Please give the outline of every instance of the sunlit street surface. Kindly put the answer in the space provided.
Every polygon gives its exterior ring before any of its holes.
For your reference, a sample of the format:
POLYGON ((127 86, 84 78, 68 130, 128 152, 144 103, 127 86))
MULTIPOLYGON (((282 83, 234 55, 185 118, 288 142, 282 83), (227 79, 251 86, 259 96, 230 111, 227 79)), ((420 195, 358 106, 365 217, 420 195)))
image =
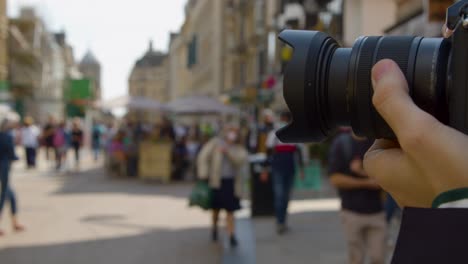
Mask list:
POLYGON ((15 166, 14 186, 21 195, 22 218, 27 229, 24 233, 13 234, 7 229, 9 222, 5 221, 2 225, 8 231, 7 238, 0 240, 0 258, 2 263, 20 264, 27 263, 49 264, 70 263, 235 263, 284 263, 288 261, 299 263, 306 259, 314 260, 313 263, 343 263, 345 259, 344 243, 338 216, 338 199, 295 200, 290 208, 292 232, 281 238, 274 231, 274 222, 272 218, 250 220, 247 209, 238 213, 240 249, 231 250, 221 242, 217 244, 212 243, 209 236, 210 224, 209 215, 197 208, 188 209, 187 200, 191 187, 187 184, 177 184, 161 185, 132 180, 119 179, 106 176, 102 169, 90 159, 85 159, 81 171, 59 176, 47 168, 47 164, 43 159, 38 172, 27 172, 20 163, 15 166))

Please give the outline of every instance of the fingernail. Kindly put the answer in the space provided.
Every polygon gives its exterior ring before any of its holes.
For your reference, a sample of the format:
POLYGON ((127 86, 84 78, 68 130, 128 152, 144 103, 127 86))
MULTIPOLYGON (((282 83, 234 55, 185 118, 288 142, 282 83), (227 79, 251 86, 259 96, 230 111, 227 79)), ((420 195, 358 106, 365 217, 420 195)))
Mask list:
POLYGON ((372 80, 374 83, 378 83, 391 69, 392 68, 394 63, 392 61, 388 60, 382 60, 375 65, 372 70, 372 80))

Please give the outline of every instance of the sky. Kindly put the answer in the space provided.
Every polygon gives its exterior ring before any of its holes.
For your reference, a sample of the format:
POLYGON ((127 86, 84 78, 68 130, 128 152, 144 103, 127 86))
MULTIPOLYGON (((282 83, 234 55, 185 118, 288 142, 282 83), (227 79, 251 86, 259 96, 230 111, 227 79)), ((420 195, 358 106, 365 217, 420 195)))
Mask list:
POLYGON ((108 99, 127 94, 128 79, 131 69, 136 60, 144 54, 148 48, 149 41, 153 39, 153 45, 155 49, 167 51, 169 42, 169 32, 177 32, 184 21, 184 6, 187 0, 55 0, 7 0, 9 16, 16 17, 21 6, 34 6, 43 17, 50 31, 60 31, 64 30, 67 34, 68 43, 74 47, 76 61, 81 59, 90 48, 101 63, 102 71, 102 77, 103 98, 108 99))

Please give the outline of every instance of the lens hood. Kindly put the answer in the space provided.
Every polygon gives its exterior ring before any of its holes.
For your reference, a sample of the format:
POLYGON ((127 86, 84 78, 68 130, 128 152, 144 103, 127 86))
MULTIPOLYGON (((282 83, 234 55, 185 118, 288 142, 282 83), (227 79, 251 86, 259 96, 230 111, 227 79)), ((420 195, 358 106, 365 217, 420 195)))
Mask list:
POLYGON ((279 39, 293 48, 293 56, 285 68, 283 84, 283 92, 284 98, 293 117, 292 123, 280 129, 277 133, 278 138, 283 142, 287 142, 291 143, 298 142, 320 141, 328 135, 330 126, 327 122, 327 113, 329 109, 325 87, 327 83, 326 77, 328 76, 327 72, 333 52, 338 48, 338 44, 331 37, 324 33, 316 31, 292 30, 284 30, 279 34, 279 39))

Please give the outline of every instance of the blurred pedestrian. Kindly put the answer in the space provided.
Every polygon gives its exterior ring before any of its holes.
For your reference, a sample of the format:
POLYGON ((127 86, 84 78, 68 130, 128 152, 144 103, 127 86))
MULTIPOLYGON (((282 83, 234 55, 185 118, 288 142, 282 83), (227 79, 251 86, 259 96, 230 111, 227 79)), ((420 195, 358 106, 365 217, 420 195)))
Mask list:
POLYGON ((126 173, 127 164, 126 159, 127 159, 125 151, 124 143, 125 135, 125 131, 119 130, 113 137, 107 149, 108 153, 108 168, 111 173, 115 173, 119 176, 124 176, 126 173))
POLYGON ((201 145, 199 141, 196 137, 195 133, 191 132, 188 137, 186 145, 187 153, 188 167, 189 165, 188 172, 188 179, 195 179, 197 174, 196 167, 197 167, 196 160, 199 152, 201 148, 201 145))
POLYGON ((66 155, 68 148, 68 138, 69 136, 67 135, 66 126, 64 121, 61 121, 58 126, 55 130, 55 132, 53 136, 53 144, 55 152, 56 164, 56 170, 58 170, 62 169, 63 163, 66 159, 66 155))
POLYGON ((165 115, 162 119, 162 123, 160 127, 159 136, 160 139, 164 140, 168 140, 171 142, 175 142, 176 136, 175 130, 173 125, 169 118, 168 119, 165 115))
POLYGON ((72 124, 71 135, 71 145, 74 151, 75 159, 75 168, 77 169, 79 168, 80 158, 80 150, 83 144, 83 132, 80 125, 80 121, 77 119, 75 119, 72 124))
MULTIPOLYGON (((296 163, 299 163, 301 176, 303 176, 304 161, 307 161, 307 156, 303 147, 303 145, 295 144, 287 144, 282 142, 276 137, 275 130, 272 130, 268 135, 266 143, 267 151, 267 159, 265 165, 266 167, 261 174, 261 180, 265 182, 269 180, 270 173, 273 186, 274 204, 277 228, 277 233, 281 235, 285 233, 289 228, 287 225, 287 212, 292 188, 296 171, 296 163)), ((280 118, 280 122, 277 127, 279 128, 283 127, 291 121, 291 116, 289 112, 282 112, 280 118)))
MULTIPOLYGON (((16 195, 11 186, 10 177, 10 170, 12 161, 18 160, 15 150, 14 141, 12 133, 12 129, 19 120, 19 116, 17 114, 9 113, 2 118, 0 125, 0 182, 1 186, 0 193, 0 220, 2 219, 4 206, 7 199, 10 201, 10 205, 13 229, 16 231, 21 231, 25 228, 19 223, 17 215, 18 211, 17 204, 16 195)), ((0 236, 4 235, 4 231, 0 230, 0 236)))
POLYGON ((351 133, 341 133, 333 142, 330 150, 329 159, 329 169, 330 181, 338 190, 341 201, 341 218, 344 229, 348 247, 349 264, 364 264, 367 254, 371 264, 383 264, 385 259, 385 244, 386 228, 385 215, 383 209, 382 192, 378 184, 373 180, 369 178, 367 173, 363 167, 363 161, 364 155, 372 144, 372 141, 358 137, 351 133))
POLYGON ((93 125, 92 132, 92 147, 94 158, 95 162, 96 161, 100 158, 99 157, 101 151, 103 135, 103 130, 102 126, 98 123, 97 122, 93 125))
POLYGON ((203 180, 207 180, 210 186, 213 190, 212 213, 212 241, 218 241, 218 222, 220 210, 225 210, 227 213, 227 229, 230 239, 230 245, 235 248, 238 243, 235 234, 234 211, 240 210, 240 200, 242 188, 242 167, 247 163, 247 151, 239 142, 239 138, 238 129, 234 127, 226 127, 222 137, 216 137, 210 140, 202 149, 198 158, 198 177, 203 180))
POLYGON ((187 136, 182 136, 177 142, 175 145, 174 150, 175 154, 174 155, 174 171, 173 176, 172 178, 176 180, 183 180, 185 176, 186 170, 189 164, 188 156, 187 141, 187 136))
POLYGON ((42 135, 41 136, 42 144, 44 145, 46 153, 46 159, 49 160, 50 158, 50 151, 54 152, 56 150, 55 149, 53 141, 55 132, 56 125, 56 121, 54 117, 53 116, 49 116, 46 124, 43 129, 42 135))
POLYGON ((39 146, 39 140, 40 132, 38 127, 34 125, 34 120, 30 117, 24 117, 24 126, 21 130, 21 142, 25 149, 27 167, 28 169, 36 167, 36 157, 37 149, 39 146))
POLYGON ((267 153, 267 148, 266 144, 267 138, 271 131, 275 130, 275 113, 270 109, 264 109, 262 113, 262 118, 261 122, 257 128, 254 121, 255 120, 251 120, 249 130, 246 137, 248 142, 249 150, 253 153, 267 153))

